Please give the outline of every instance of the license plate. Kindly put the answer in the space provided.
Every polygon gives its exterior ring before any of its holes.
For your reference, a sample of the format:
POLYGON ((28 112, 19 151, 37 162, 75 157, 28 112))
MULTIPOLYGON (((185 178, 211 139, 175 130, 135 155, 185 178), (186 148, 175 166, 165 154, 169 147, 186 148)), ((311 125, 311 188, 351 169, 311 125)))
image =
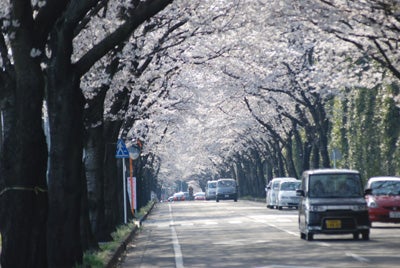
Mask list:
POLYGON ((389 217, 392 218, 400 218, 400 212, 395 212, 391 211, 389 214, 389 217))
POLYGON ((341 220, 326 220, 326 228, 329 229, 340 229, 341 227, 341 220))
POLYGON ((225 197, 228 198, 229 196, 229 194, 226 194, 225 197))

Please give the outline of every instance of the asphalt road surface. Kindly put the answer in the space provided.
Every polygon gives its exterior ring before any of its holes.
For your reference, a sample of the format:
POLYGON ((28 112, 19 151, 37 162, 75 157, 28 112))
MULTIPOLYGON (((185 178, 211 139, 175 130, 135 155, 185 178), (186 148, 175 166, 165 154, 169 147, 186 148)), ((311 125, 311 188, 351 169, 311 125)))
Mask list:
POLYGON ((315 235, 313 242, 302 240, 298 231, 297 210, 280 210, 269 209, 262 203, 239 200, 237 203, 230 201, 185 201, 169 203, 160 203, 156 205, 144 223, 142 228, 135 238, 129 245, 126 254, 118 267, 122 268, 173 267, 180 268, 187 267, 226 267, 289 268, 344 267, 348 268, 361 267, 387 268, 400 266, 400 224, 373 224, 369 241, 353 240, 352 235, 315 235))

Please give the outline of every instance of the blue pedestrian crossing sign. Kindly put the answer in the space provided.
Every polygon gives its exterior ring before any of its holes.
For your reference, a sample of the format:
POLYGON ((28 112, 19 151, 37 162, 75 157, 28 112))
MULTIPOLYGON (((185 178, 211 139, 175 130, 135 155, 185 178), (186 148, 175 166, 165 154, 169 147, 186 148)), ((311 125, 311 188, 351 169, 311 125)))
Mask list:
POLYGON ((128 151, 124 142, 122 139, 119 139, 117 143, 116 154, 116 158, 129 158, 129 151, 128 151))

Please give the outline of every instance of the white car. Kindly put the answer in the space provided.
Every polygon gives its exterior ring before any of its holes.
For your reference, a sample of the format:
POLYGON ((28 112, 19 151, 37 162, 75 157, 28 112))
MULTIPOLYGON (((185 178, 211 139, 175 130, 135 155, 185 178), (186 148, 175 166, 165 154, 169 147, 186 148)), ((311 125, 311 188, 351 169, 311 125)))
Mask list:
POLYGON ((279 187, 280 182, 284 180, 287 181, 297 181, 297 179, 292 177, 276 177, 278 178, 273 178, 270 183, 268 187, 267 185, 267 207, 269 208, 273 208, 277 207, 277 199, 278 195, 279 187))
POLYGON ((300 197, 296 195, 296 190, 300 189, 301 185, 301 180, 296 180, 298 181, 281 181, 279 187, 279 189, 277 197, 277 207, 280 211, 283 207, 292 208, 298 208, 299 201, 300 197))

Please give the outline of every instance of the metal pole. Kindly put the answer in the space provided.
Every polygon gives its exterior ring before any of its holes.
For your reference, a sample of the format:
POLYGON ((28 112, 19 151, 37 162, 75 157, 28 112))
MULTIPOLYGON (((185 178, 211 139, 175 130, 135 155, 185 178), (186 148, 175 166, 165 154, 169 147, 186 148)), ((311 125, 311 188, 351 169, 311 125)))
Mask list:
POLYGON ((130 168, 130 183, 131 199, 131 210, 134 218, 135 214, 135 202, 134 187, 133 182, 134 184, 133 177, 133 162, 132 158, 129 158, 130 168))
POLYGON ((123 195, 124 203, 123 201, 124 205, 124 222, 126 225, 127 221, 127 212, 126 195, 126 182, 125 175, 126 169, 125 162, 125 158, 122 158, 123 164, 123 195))
POLYGON ((336 168, 336 153, 334 149, 333 152, 333 156, 334 164, 334 168, 336 168))

